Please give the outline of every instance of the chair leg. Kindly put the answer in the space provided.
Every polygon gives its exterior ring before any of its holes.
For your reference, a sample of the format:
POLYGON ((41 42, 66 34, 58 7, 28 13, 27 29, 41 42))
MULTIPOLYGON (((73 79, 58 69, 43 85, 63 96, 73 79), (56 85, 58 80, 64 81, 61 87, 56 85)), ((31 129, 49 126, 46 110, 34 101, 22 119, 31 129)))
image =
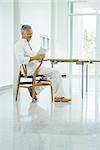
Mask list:
POLYGON ((34 101, 35 95, 35 88, 36 87, 32 86, 32 101, 34 101))
POLYGON ((17 101, 19 89, 20 83, 20 71, 19 73, 18 80, 16 92, 16 101, 17 101))
POLYGON ((16 96, 16 101, 17 101, 19 88, 19 81, 17 85, 16 96))
POLYGON ((53 90, 52 85, 50 85, 51 89, 51 97, 53 103, 53 90))

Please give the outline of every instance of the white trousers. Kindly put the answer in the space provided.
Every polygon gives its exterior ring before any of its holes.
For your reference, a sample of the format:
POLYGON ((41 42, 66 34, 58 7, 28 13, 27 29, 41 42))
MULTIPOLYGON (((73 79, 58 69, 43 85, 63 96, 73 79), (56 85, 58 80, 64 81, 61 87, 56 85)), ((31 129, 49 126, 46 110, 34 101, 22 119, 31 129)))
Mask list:
MULTIPOLYGON (((62 82, 62 78, 60 74, 57 70, 53 68, 42 67, 39 69, 39 73, 37 74, 44 75, 49 78, 50 82, 51 80, 52 85, 55 95, 55 97, 64 97, 65 95, 64 94, 62 82)), ((36 89, 37 94, 44 88, 38 87, 36 89)))

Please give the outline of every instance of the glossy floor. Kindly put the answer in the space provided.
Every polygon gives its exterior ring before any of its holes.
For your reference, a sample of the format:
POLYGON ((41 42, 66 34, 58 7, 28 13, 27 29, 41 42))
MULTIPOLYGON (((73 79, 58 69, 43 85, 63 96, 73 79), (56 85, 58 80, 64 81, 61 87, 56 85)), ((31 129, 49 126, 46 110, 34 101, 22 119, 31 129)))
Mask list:
POLYGON ((0 91, 0 150, 100 150, 100 91, 99 86, 95 85, 96 86, 91 86, 92 82, 90 82, 88 93, 86 94, 84 89, 84 96, 82 100, 80 91, 81 86, 75 88, 75 86, 78 81, 74 80, 74 84, 71 88, 71 92, 67 87, 66 95, 72 98, 72 102, 66 103, 52 103, 50 97, 50 91, 48 87, 39 95, 37 103, 31 103, 31 99, 26 89, 22 89, 20 98, 16 103, 13 97, 13 90, 11 89, 4 91, 0 91))

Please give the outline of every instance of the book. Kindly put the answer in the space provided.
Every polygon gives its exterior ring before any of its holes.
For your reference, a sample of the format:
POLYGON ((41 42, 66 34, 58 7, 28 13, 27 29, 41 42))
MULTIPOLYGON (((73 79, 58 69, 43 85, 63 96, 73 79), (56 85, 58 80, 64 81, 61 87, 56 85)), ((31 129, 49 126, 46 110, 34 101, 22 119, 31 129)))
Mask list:
POLYGON ((38 54, 45 55, 47 51, 47 49, 41 48, 40 49, 37 53, 38 54))

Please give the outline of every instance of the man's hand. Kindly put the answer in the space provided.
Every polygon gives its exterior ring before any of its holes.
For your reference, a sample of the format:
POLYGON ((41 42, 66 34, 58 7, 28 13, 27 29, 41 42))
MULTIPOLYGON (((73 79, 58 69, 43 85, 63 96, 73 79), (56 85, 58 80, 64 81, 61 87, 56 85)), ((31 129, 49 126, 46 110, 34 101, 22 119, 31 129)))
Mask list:
POLYGON ((41 54, 38 54, 32 57, 30 57, 30 61, 37 60, 40 62, 45 58, 45 55, 41 54))
POLYGON ((41 61, 44 59, 45 55, 44 55, 39 54, 35 56, 36 58, 36 60, 41 61))

